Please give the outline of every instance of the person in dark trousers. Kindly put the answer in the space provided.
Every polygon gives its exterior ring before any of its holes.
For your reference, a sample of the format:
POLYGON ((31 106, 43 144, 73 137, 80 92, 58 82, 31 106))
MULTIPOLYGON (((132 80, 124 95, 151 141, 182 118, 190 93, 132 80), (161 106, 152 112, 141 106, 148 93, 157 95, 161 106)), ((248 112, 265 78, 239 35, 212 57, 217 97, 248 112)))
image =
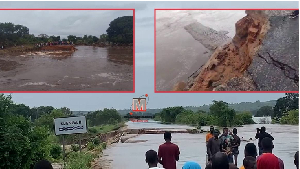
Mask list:
POLYGON ((212 169, 229 169, 229 163, 227 155, 223 154, 225 153, 217 152, 212 158, 212 169))
POLYGON ((251 156, 246 156, 248 157, 245 157, 243 161, 243 165, 245 169, 256 169, 256 158, 255 158, 251 156))
POLYGON ((228 157, 229 163, 233 163, 233 156, 231 144, 233 140, 232 134, 231 136, 229 133, 229 131, 227 127, 223 128, 223 133, 220 137, 222 147, 221 145, 221 152, 226 153, 228 157))
POLYGON ((284 169, 284 165, 283 161, 272 153, 272 151, 274 147, 273 142, 271 138, 265 137, 261 142, 261 143, 263 150, 263 154, 258 157, 257 160, 257 169, 284 169))
POLYGON ((241 140, 240 139, 238 135, 237 137, 237 130, 235 127, 233 130, 233 135, 232 148, 232 152, 234 156, 234 163, 237 167, 237 160, 239 152, 239 148, 241 140))
POLYGON ((171 143, 171 133, 169 132, 165 132, 164 135, 165 143, 159 146, 158 155, 158 160, 160 164, 162 164, 165 169, 176 169, 176 162, 177 160, 178 162, 180 153, 179 148, 176 144, 171 143))
POLYGON ((208 163, 209 162, 210 162, 213 156, 218 152, 220 152, 221 144, 221 140, 219 138, 219 131, 215 129, 214 132, 214 137, 209 139, 207 145, 208 163))
POLYGON ((158 161, 158 157, 157 152, 153 150, 148 150, 150 151, 147 151, 145 155, 146 157, 146 163, 148 163, 149 169, 164 169, 162 168, 157 167, 158 161))
POLYGON ((295 154, 294 159, 294 163, 297 169, 299 169, 299 152, 298 150, 295 154))
POLYGON ((271 139, 271 140, 275 140, 274 139, 270 134, 266 132, 266 128, 265 127, 261 127, 261 129, 258 129, 257 127, 257 133, 255 137, 257 139, 259 139, 258 144, 259 150, 259 154, 260 156, 263 152, 262 146, 261 143, 262 140, 267 137, 271 139))
POLYGON ((50 162, 46 160, 42 160, 38 162, 37 162, 34 167, 33 169, 53 169, 53 168, 50 162))

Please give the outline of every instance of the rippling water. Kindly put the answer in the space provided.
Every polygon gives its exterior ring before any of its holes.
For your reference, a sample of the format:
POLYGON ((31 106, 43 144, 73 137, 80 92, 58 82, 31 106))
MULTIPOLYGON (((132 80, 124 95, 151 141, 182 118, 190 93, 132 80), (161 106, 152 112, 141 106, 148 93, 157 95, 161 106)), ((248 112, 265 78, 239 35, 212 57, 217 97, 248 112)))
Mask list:
MULTIPOLYGON (((104 151, 104 153, 110 161, 112 169, 138 169, 147 168, 147 164, 145 162, 145 152, 150 149, 156 150, 157 151, 160 144, 164 143, 163 134, 145 134, 132 139, 133 140, 148 140, 147 142, 135 143, 119 143, 115 144, 110 148, 104 151)), ((295 168, 293 162, 294 158, 294 154, 299 148, 299 131, 298 126, 271 124, 266 124, 267 132, 271 133, 275 140, 274 142, 275 146, 274 153, 283 160, 287 169, 291 169, 295 168)), ((176 168, 180 169, 186 161, 197 161, 203 168, 205 165, 206 157, 205 134, 181 134, 172 134, 173 142, 179 146, 181 152, 179 161, 176 168)), ((176 129, 180 130, 190 128, 189 126, 179 125, 164 125, 151 121, 148 123, 137 123, 129 122, 127 123, 129 128, 163 128, 167 130, 176 129)), ((254 125, 246 125, 243 127, 238 127, 238 136, 246 138, 244 139, 254 138, 256 133, 256 128, 263 126, 259 124, 254 125)), ((238 166, 241 166, 244 154, 244 148, 247 142, 242 142, 240 148, 240 154, 238 158, 238 166)), ((203 127, 203 129, 207 129, 210 127, 203 127)))
POLYGON ((64 90, 65 91, 78 91, 82 90, 93 91, 133 91, 133 52, 132 48, 104 48, 88 46, 77 46, 77 50, 70 56, 61 57, 45 55, 39 52, 33 55, 9 56, 1 56, 0 61, 7 63, 0 72, 0 90, 5 91, 56 91, 64 90))

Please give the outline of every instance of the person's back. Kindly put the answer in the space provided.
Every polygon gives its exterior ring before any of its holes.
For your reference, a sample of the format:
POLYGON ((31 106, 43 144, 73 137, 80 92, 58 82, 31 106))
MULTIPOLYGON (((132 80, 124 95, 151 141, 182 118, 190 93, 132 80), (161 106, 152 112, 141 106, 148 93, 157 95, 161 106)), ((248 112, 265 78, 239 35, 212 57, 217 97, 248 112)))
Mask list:
POLYGON ((38 162, 37 162, 34 167, 34 169, 53 169, 53 168, 50 162, 46 160, 42 160, 38 162))
POLYGON ((297 169, 299 169, 299 151, 297 151, 294 156, 294 163, 297 169))
MULTIPOLYGON (((257 156, 257 149, 254 143, 247 143, 245 146, 244 154, 245 158, 249 157, 249 156, 254 158, 255 160, 257 156)), ((245 169, 244 165, 243 165, 239 168, 241 169, 245 169)))
POLYGON ((273 154, 271 153, 263 153, 262 155, 258 157, 257 162, 257 168, 260 169, 280 169, 279 163, 279 159, 273 154))
POLYGON ((158 159, 157 152, 153 150, 148 150, 150 151, 147 151, 145 155, 146 157, 146 163, 148 163, 149 169, 164 169, 162 168, 157 167, 158 161, 158 159))
POLYGON ((273 153, 272 155, 272 151, 274 147, 272 140, 273 139, 266 137, 268 138, 264 138, 261 143, 263 150, 263 154, 258 157, 257 160, 257 169, 284 169, 284 164, 282 160, 274 155, 273 153))
POLYGON ((171 143, 171 134, 170 132, 166 132, 164 135, 165 141, 167 141, 163 144, 159 146, 158 155, 159 161, 163 166, 166 169, 176 169, 176 161, 180 160, 179 159, 179 153, 180 155, 179 147, 175 144, 171 143))
POLYGON ((183 169, 201 169, 201 167, 198 163, 191 161, 187 162, 186 162, 182 168, 183 169))
POLYGON ((245 169, 256 169, 256 159, 255 158, 251 156, 246 156, 248 157, 245 157, 243 161, 243 165, 245 169))
POLYGON ((228 156, 223 153, 219 152, 215 154, 212 158, 212 169, 229 169, 229 161, 227 157, 228 156))

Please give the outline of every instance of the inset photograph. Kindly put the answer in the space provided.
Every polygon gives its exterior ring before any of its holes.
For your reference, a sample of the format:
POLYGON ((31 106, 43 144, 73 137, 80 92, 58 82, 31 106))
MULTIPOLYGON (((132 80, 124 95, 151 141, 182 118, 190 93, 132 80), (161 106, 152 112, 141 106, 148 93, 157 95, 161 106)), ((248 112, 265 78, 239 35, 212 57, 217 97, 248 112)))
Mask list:
POLYGON ((204 9, 182 10, 175 10, 155 9, 155 18, 155 92, 165 92, 186 91, 186 92, 205 91, 298 91, 299 87, 299 26, 298 9, 278 10, 208 10, 204 9))
POLYGON ((45 91, 53 92, 62 91, 77 92, 75 91, 100 92, 134 92, 134 9, 114 10, 104 10, 100 9, 86 10, 59 10, 0 10, 0 91, 16 92, 20 91, 24 92, 45 91))

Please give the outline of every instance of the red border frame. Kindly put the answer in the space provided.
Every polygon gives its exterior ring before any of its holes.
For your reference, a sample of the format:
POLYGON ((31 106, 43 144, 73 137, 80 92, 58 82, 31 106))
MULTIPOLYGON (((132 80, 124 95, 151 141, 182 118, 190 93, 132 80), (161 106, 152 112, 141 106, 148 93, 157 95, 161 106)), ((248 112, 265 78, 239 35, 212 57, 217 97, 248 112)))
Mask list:
POLYGON ((119 9, 102 8, 104 9, 96 8, 56 8, 58 9, 52 8, 40 8, 42 9, 36 8, 13 8, 9 8, 3 9, 5 8, 0 8, 0 12, 2 10, 132 10, 133 12, 133 91, 0 91, 0 93, 135 93, 135 9, 123 8, 125 9, 117 8, 119 9))
POLYGON ((238 9, 221 9, 223 8, 217 9, 211 9, 191 8, 181 9, 175 8, 163 9, 165 8, 161 8, 159 9, 154 9, 154 93, 299 93, 299 91, 157 91, 156 88, 156 10, 300 10, 298 9, 259 9, 261 8, 253 9, 242 9, 244 8, 238 9))

